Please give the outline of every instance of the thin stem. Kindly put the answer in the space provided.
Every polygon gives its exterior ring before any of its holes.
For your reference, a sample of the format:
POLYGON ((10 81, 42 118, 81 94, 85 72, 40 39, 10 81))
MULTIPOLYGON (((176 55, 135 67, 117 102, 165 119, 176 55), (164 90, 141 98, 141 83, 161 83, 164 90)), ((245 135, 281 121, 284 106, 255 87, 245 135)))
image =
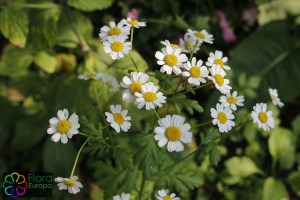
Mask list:
POLYGON ((204 126, 208 124, 211 124, 212 121, 210 120, 206 122, 204 122, 195 126, 192 127, 194 128, 204 126))
POLYGON ((156 110, 154 108, 153 110, 157 118, 160 119, 160 117, 156 110))
MULTIPOLYGON (((210 81, 211 82, 206 83, 195 88, 193 89, 196 90, 201 89, 201 88, 212 85, 214 83, 210 81)), ((185 94, 191 92, 189 91, 185 91, 181 93, 179 94, 185 94)))
POLYGON ((189 59, 190 62, 194 54, 194 52, 198 44, 198 40, 197 40, 191 53, 189 59))
POLYGON ((242 126, 243 126, 248 123, 253 121, 254 120, 250 119, 246 121, 242 123, 241 123, 238 125, 233 128, 236 129, 242 126))
MULTIPOLYGON (((100 139, 89 135, 84 133, 79 132, 78 134, 88 138, 93 139, 100 142, 101 143, 105 145, 110 148, 115 148, 112 146, 108 143, 102 138, 100 139)), ((104 126, 103 129, 107 127, 108 126, 104 126)))
POLYGON ((86 145, 90 138, 87 138, 86 140, 81 147, 78 152, 73 166, 72 171, 70 175, 70 180, 72 178, 77 164, 79 156, 80 156, 81 152, 83 149, 85 145, 86 145))
POLYGON ((145 177, 143 176, 141 187, 139 193, 139 200, 143 199, 142 198, 142 194, 144 189, 145 183, 145 177))
POLYGON ((134 66, 137 71, 139 71, 137 64, 135 62, 130 53, 128 54, 130 59, 131 59, 134 66))
POLYGON ((130 37, 131 47, 133 50, 133 39, 134 27, 132 25, 131 30, 131 36, 130 37))

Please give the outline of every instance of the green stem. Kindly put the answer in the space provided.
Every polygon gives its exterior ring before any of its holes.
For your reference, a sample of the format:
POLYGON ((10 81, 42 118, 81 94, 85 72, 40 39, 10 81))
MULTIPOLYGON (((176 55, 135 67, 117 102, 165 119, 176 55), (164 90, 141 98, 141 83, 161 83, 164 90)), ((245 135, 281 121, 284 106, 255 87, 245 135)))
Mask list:
POLYGON ((212 122, 210 119, 209 121, 199 124, 195 126, 192 127, 194 128, 199 127, 209 124, 213 123, 212 122))
POLYGON ((142 198, 142 196, 145 184, 145 177, 143 176, 141 187, 139 193, 139 200, 143 199, 142 198))
POLYGON ((131 30, 131 36, 130 37, 131 47, 133 50, 133 39, 134 27, 132 25, 131 30))
POLYGON ((236 129, 242 126, 243 126, 248 123, 253 121, 254 120, 250 119, 246 121, 242 123, 241 123, 238 125, 233 128, 236 129))
POLYGON ((194 46, 193 50, 190 55, 189 60, 190 62, 194 54, 194 52, 198 44, 198 40, 197 40, 194 46))
MULTIPOLYGON (((212 85, 214 83, 210 81, 211 82, 206 83, 195 88, 193 89, 196 90, 201 89, 201 88, 212 85)), ((188 91, 185 91, 179 94, 185 94, 191 92, 187 90, 188 91)))
MULTIPOLYGON (((108 143, 102 138, 100 139, 89 135, 84 133, 79 132, 78 134, 88 138, 93 139, 100 142, 101 143, 105 145, 110 148, 113 148, 113 146, 112 146, 108 143)), ((103 129, 107 127, 108 126, 104 126, 103 129)))
POLYGON ((139 71, 138 67, 131 55, 129 52, 129 56, 136 70, 139 71))
POLYGON ((78 152, 73 166, 72 171, 70 175, 70 180, 72 178, 77 164, 79 156, 80 156, 81 152, 83 149, 85 145, 86 145, 90 138, 87 138, 86 140, 81 147, 78 152))
POLYGON ((156 110, 154 108, 153 110, 157 118, 160 119, 160 117, 156 110))

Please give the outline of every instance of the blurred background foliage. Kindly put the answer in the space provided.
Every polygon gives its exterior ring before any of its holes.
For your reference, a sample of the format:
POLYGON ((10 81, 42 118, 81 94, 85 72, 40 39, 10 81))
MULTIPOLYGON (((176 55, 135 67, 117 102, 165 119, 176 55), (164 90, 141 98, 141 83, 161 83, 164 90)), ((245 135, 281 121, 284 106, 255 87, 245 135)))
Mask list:
MULTIPOLYGON (((146 181, 144 199, 150 199, 148 192, 155 188, 169 188, 184 199, 260 199, 267 200, 300 199, 300 114, 300 65, 300 1, 296 0, 195 0, 151 0, 0 0, 0 145, 1 149, 0 164, 0 171, 42 171, 51 172, 56 176, 67 176, 71 168, 77 151, 82 142, 82 138, 76 137, 66 145, 53 143, 46 133, 49 119, 60 109, 66 108, 79 115, 83 131, 100 132, 99 115, 91 94, 91 83, 77 79, 79 73, 95 71, 113 75, 120 81, 123 75, 134 68, 128 59, 113 61, 104 52, 98 33, 101 27, 110 21, 125 18, 128 13, 138 13, 139 20, 147 22, 147 27, 136 31, 134 40, 135 52, 133 56, 142 71, 158 70, 154 54, 160 47, 159 41, 167 39, 176 43, 188 28, 196 30, 206 29, 215 36, 214 45, 201 47, 199 58, 206 59, 210 51, 220 50, 229 56, 229 64, 233 69, 230 78, 233 87, 247 98, 245 108, 251 110, 255 102, 271 102, 267 92, 268 87, 276 88, 285 105, 280 111, 269 103, 275 116, 276 128, 269 133, 263 132, 252 124, 241 127, 219 139, 214 129, 193 131, 196 139, 191 149, 200 144, 208 144, 204 151, 188 162, 174 167, 168 174, 153 173, 152 169, 157 165, 163 165, 166 156, 159 150, 151 135, 135 134, 126 134, 116 137, 117 142, 129 151, 110 151, 99 145, 92 145, 87 148, 77 169, 85 187, 79 195, 74 196, 54 190, 54 199, 103 199, 103 188, 108 198, 119 191, 131 191, 142 183, 141 173, 152 181, 146 181)), ((204 108, 204 114, 185 114, 192 120, 200 122, 207 119, 209 108, 214 107, 220 93, 207 89, 196 93, 196 98, 204 108)), ((112 94, 106 92, 102 100, 104 107, 112 103, 120 103, 120 93, 112 94)), ((144 127, 139 120, 133 122, 133 127, 145 133, 151 132, 150 127, 144 127)), ((131 113, 141 119, 146 117, 131 106, 131 113)), ((242 108, 238 114, 242 118, 248 115, 242 108)), ((170 154, 175 160, 179 156, 170 154)), ((99 88, 101 83, 94 82, 99 88)))

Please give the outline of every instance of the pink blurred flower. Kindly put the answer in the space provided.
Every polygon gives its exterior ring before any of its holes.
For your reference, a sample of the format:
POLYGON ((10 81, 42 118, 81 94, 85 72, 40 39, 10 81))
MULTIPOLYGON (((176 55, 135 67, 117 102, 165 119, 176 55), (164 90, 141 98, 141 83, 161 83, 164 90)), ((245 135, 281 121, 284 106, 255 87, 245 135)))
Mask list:
POLYGON ((137 20, 139 16, 139 12, 136 8, 132 8, 127 14, 127 17, 132 19, 133 20, 137 20))
POLYGON ((242 20, 246 22, 249 26, 253 26, 256 21, 258 17, 258 9, 256 7, 252 6, 253 7, 249 7, 244 10, 242 14, 242 20))
POLYGON ((230 43, 236 41, 237 38, 233 30, 229 25, 228 21, 227 21, 226 17, 222 11, 217 11, 216 13, 219 18, 219 25, 222 31, 222 36, 224 40, 225 43, 230 43))

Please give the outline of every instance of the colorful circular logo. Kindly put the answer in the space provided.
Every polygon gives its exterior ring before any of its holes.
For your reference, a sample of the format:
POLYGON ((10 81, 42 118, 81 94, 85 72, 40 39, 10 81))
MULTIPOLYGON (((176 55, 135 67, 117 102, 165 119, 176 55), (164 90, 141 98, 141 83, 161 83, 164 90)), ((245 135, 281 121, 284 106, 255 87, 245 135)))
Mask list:
POLYGON ((24 175, 21 175, 16 172, 14 172, 5 176, 3 184, 2 184, 5 194, 13 198, 17 198, 22 196, 25 195, 26 191, 26 190, 28 187, 28 183, 24 175))

